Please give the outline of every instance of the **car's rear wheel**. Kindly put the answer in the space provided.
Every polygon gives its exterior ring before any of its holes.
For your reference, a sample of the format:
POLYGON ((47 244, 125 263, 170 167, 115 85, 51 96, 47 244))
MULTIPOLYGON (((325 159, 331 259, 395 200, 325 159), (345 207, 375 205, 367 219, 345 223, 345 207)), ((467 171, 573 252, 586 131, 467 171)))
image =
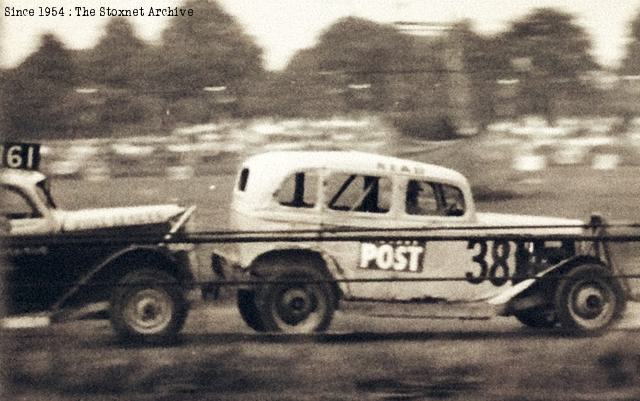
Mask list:
POLYGON ((329 326, 335 310, 335 295, 329 283, 325 281, 323 276, 310 267, 302 266, 296 267, 279 268, 277 273, 267 276, 266 281, 257 291, 256 298, 256 304, 259 316, 264 325, 265 330, 269 331, 291 333, 308 333, 325 331, 329 326))
POLYGON ((561 327, 566 330, 578 334, 597 334, 609 327, 621 314, 624 309, 625 301, 624 293, 619 283, 611 275, 610 271, 601 265, 583 265, 575 268, 560 278, 555 294, 556 311, 561 327))
POLYGON ((110 319, 113 328, 121 339, 129 341, 157 341, 162 342, 174 340, 184 325, 188 312, 188 305, 184 297, 182 288, 176 279, 170 275, 162 271, 151 269, 142 269, 127 274, 118 282, 111 299, 110 319))
POLYGON ((255 291, 241 289, 237 291, 237 305, 241 316, 244 322, 251 328, 256 331, 261 332, 265 332, 265 327, 260 317, 256 302, 256 295, 255 291))

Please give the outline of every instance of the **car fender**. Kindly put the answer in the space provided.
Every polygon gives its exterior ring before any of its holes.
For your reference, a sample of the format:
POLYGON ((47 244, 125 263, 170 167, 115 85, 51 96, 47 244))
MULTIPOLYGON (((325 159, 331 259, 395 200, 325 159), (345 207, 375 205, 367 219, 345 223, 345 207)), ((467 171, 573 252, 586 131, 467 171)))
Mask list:
MULTIPOLYGON (((177 261, 171 252, 165 246, 151 245, 130 245, 115 252, 96 265, 95 268, 98 271, 110 265, 123 258, 136 254, 152 254, 158 256, 165 262, 174 265, 178 265, 177 261)), ((186 273, 190 275, 190 272, 185 271, 179 273, 186 273)))
POLYGON ((176 274, 179 281, 183 283, 187 283, 194 279, 191 273, 186 267, 181 265, 165 247, 154 245, 130 245, 116 251, 96 264, 71 288, 52 306, 51 311, 55 312, 61 309, 69 299, 78 294, 79 291, 107 269, 116 265, 121 261, 128 257, 139 257, 152 255, 162 261, 165 266, 176 270, 170 273, 176 274))
POLYGON ((602 264, 601 260, 593 256, 577 255, 562 261, 545 269, 534 276, 525 279, 495 296, 489 298, 486 302, 495 307, 498 314, 503 315, 510 314, 513 310, 524 309, 533 306, 537 303, 544 302, 544 299, 535 291, 525 294, 528 289, 532 289, 537 282, 543 277, 547 277, 555 273, 563 274, 568 270, 576 266, 588 263, 602 264))
POLYGON ((253 273, 255 268, 259 265, 261 261, 270 257, 275 257, 276 253, 285 252, 297 251, 310 252, 316 254, 322 259, 330 279, 339 280, 335 283, 342 294, 349 294, 348 282, 340 281, 340 279, 344 278, 343 270, 332 256, 328 254, 319 247, 312 245, 296 244, 294 245, 280 246, 272 248, 268 251, 256 256, 249 265, 249 270, 253 273))

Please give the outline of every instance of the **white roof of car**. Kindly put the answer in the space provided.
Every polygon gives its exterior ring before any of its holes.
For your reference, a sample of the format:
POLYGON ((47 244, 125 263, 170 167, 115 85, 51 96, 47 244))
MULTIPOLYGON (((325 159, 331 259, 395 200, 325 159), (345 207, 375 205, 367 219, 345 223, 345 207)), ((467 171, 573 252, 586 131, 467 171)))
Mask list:
POLYGON ((0 184, 6 184, 16 186, 33 185, 47 178, 45 175, 37 171, 16 169, 4 168, 0 168, 0 184))
MULTIPOLYGON (((297 171, 325 168, 329 169, 359 172, 370 172, 380 174, 395 174, 417 176, 463 184, 467 183, 466 177, 456 171, 440 166, 394 157, 355 151, 277 151, 264 153, 250 157, 244 162, 243 166, 253 170, 259 170, 261 175, 266 174, 280 177, 285 176, 297 171)), ((252 175, 257 171, 251 171, 252 175)))
POLYGON ((253 209, 267 207, 272 200, 275 192, 286 178, 297 172, 324 169, 343 173, 379 176, 404 176, 413 178, 450 184, 458 187, 465 193, 465 197, 470 199, 470 190, 468 182, 462 174, 450 169, 435 165, 393 157, 354 151, 274 151, 260 154, 250 157, 243 163, 242 168, 249 170, 248 179, 242 191, 237 184, 234 199, 235 208, 246 209, 253 209))

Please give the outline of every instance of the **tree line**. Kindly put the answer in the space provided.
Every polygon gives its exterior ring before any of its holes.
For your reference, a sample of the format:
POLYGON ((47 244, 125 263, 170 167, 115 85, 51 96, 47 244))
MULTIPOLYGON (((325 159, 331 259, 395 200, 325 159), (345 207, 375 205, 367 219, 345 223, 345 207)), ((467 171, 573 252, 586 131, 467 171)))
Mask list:
MULTIPOLYGON (((484 126, 501 114, 501 88, 499 82, 517 82, 517 91, 506 101, 514 114, 542 114, 552 123, 558 113, 560 101, 580 101, 585 110, 600 103, 601 94, 584 77, 587 72, 602 70, 591 55, 591 41, 585 30, 576 23, 572 15, 550 8, 537 9, 510 24, 503 32, 488 36, 476 33, 468 20, 446 27, 446 34, 431 38, 407 34, 401 25, 382 24, 355 17, 341 18, 322 33, 313 47, 299 50, 281 72, 266 71, 263 65, 263 51, 235 19, 214 2, 203 0, 187 0, 184 6, 195 10, 193 18, 171 18, 157 45, 140 40, 128 19, 115 17, 109 21, 100 40, 91 50, 69 50, 52 34, 43 35, 39 48, 16 67, 0 72, 3 95, 1 120, 7 135, 32 138, 88 136, 138 133, 169 129, 180 123, 199 123, 214 120, 221 116, 246 117, 260 115, 315 116, 363 110, 385 113, 402 129, 408 132, 424 130, 426 125, 438 130, 448 130, 463 118, 484 126)), ((640 74, 640 19, 639 15, 630 24, 630 41, 619 73, 640 74)))

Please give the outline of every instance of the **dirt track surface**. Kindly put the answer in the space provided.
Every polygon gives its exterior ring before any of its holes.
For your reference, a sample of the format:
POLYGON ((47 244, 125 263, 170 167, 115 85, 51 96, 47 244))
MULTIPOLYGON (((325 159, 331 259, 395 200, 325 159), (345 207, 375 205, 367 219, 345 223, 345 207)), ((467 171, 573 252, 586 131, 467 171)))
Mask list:
POLYGON ((16 396, 26 396, 30 399, 91 400, 396 400, 637 400, 640 395, 640 341, 635 330, 613 330, 602 337, 592 338, 565 337, 556 332, 522 328, 514 319, 502 318, 486 321, 378 319, 338 315, 330 333, 315 336, 255 334, 243 325, 231 304, 208 307, 200 306, 194 310, 178 343, 168 347, 123 345, 116 342, 106 321, 76 322, 45 329, 8 333, 14 341, 9 369, 16 396))

